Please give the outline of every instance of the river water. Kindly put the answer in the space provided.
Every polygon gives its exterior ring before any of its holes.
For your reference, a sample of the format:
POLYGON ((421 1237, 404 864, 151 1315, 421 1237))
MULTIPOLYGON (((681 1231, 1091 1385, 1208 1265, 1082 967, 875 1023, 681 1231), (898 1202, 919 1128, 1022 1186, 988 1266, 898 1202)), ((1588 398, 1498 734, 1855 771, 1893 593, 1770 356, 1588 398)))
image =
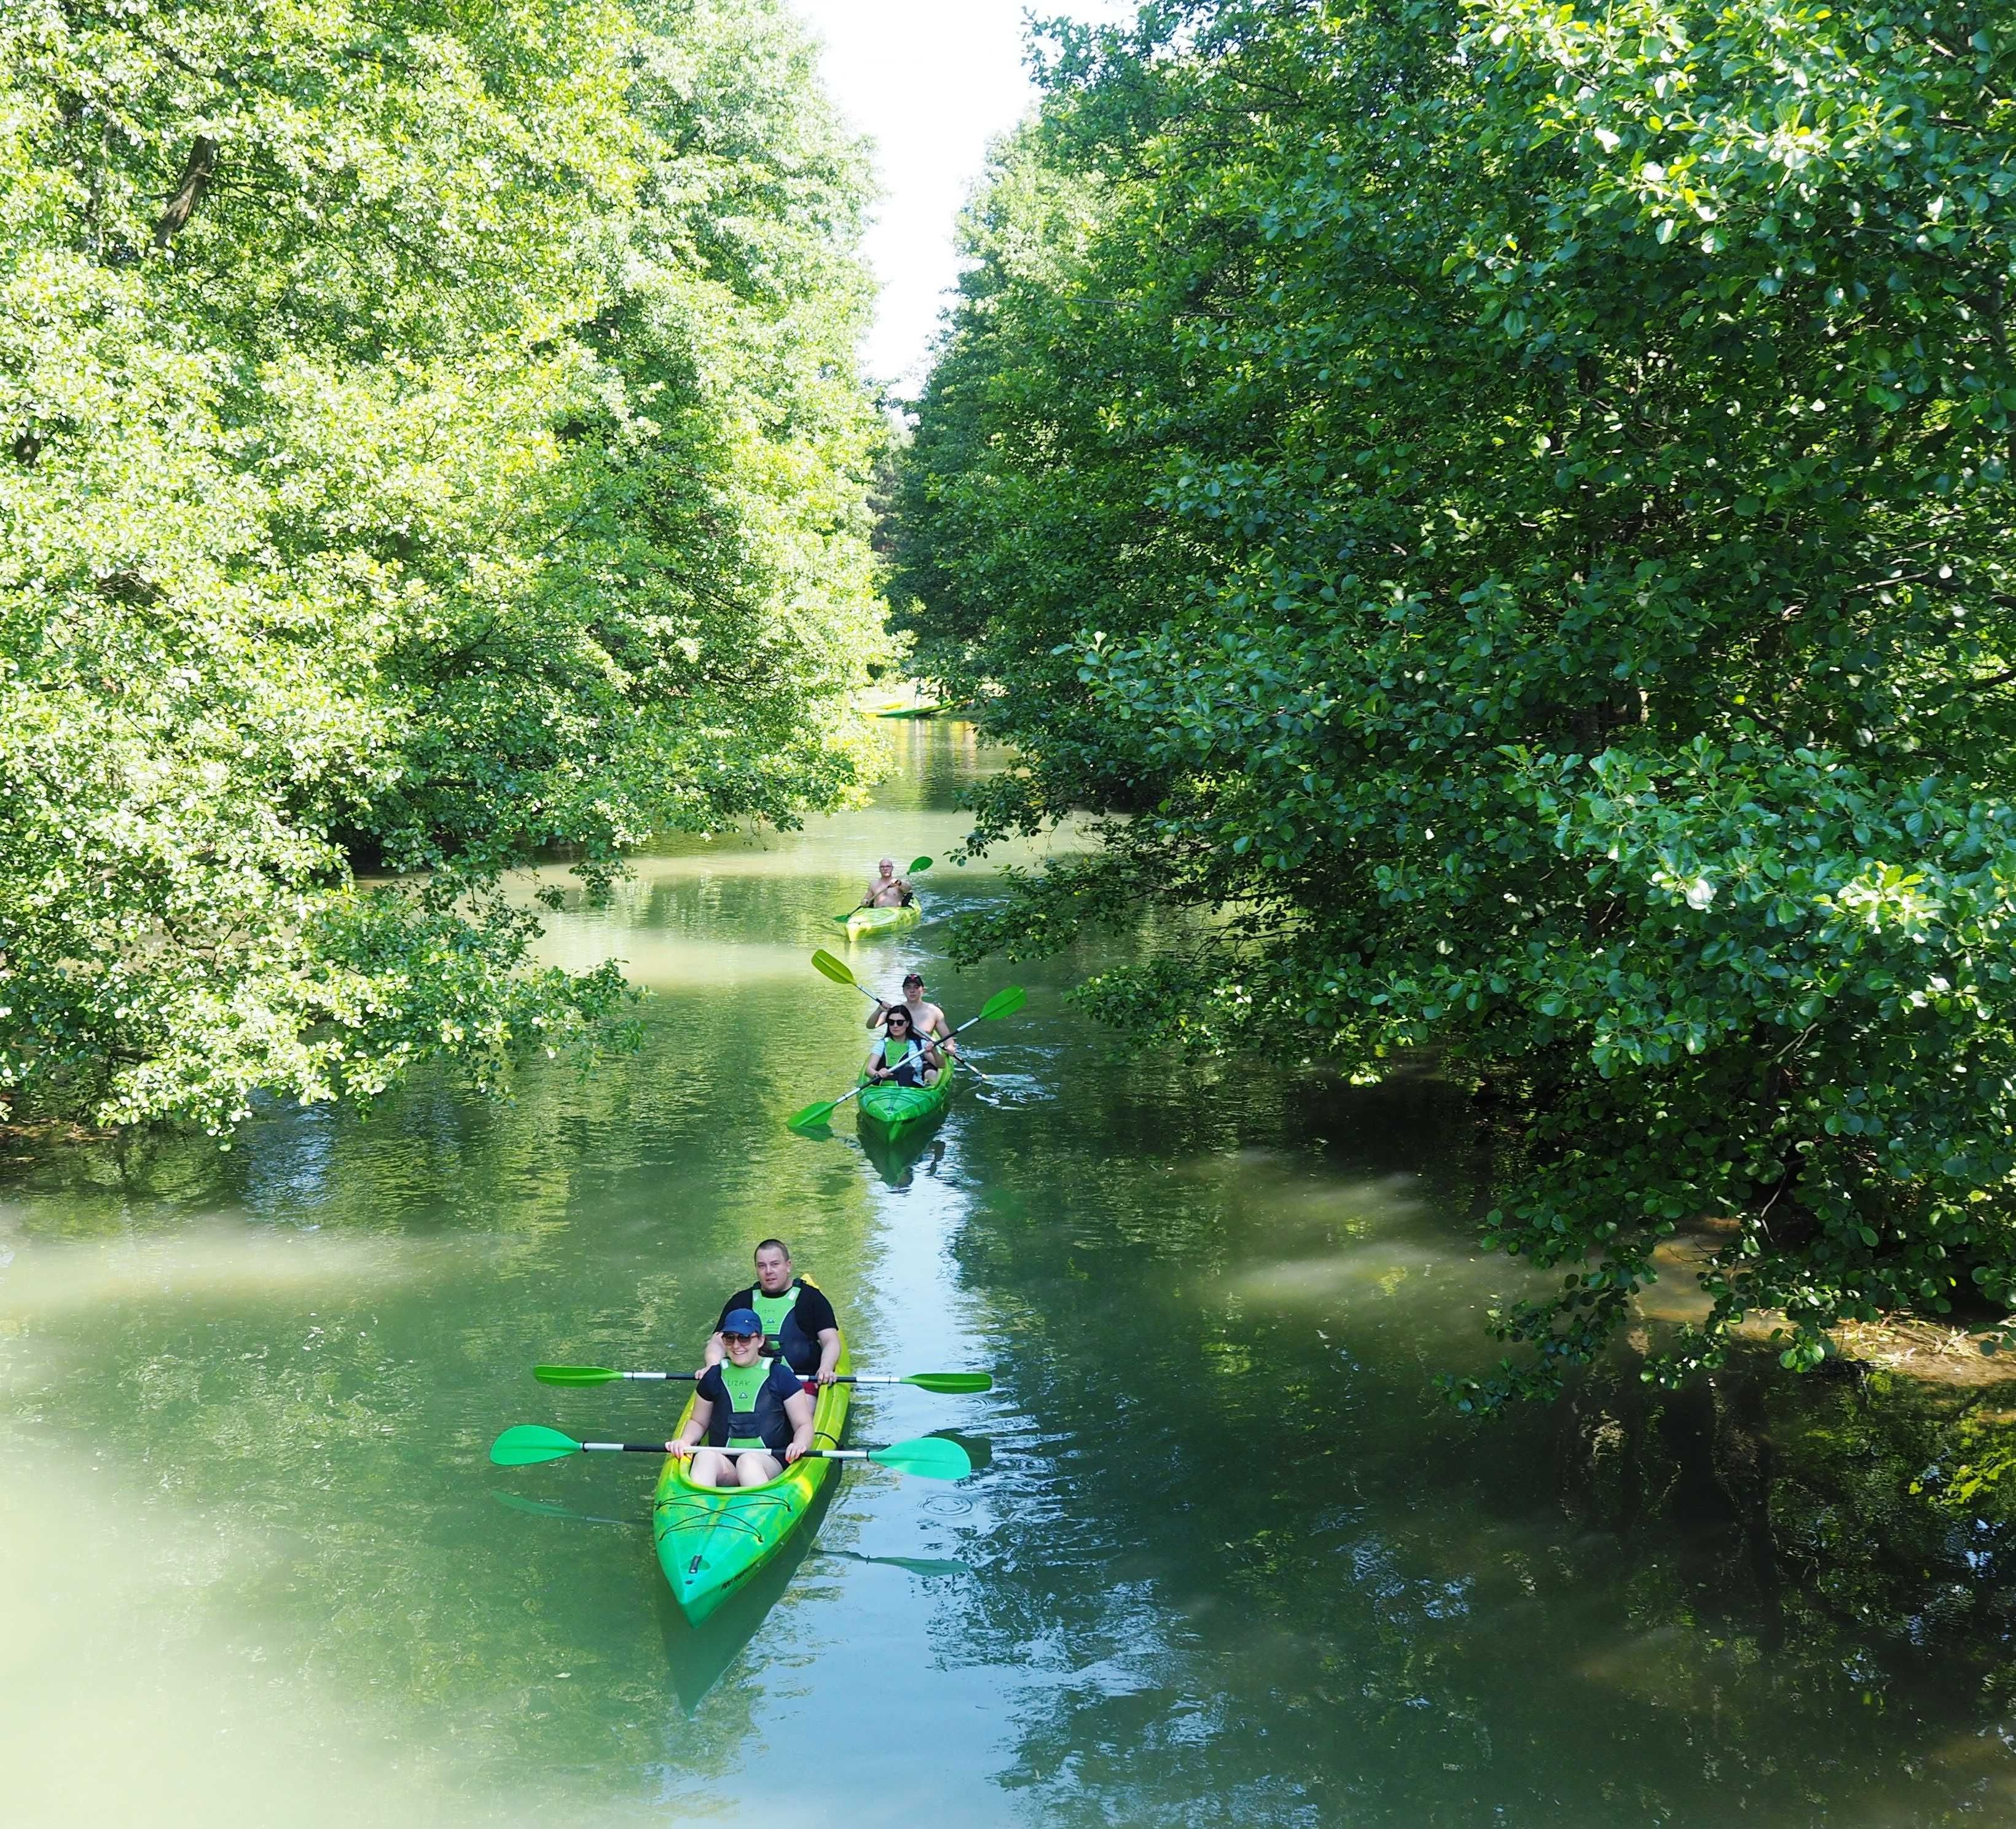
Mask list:
POLYGON ((796 1824, 1332 1825, 1904 1824, 2016 1821, 2002 1526, 1931 1509, 1908 1487, 1937 1413, 1885 1381, 1718 1381, 1655 1401, 1620 1362, 1558 1405, 1480 1428, 1440 1405, 1433 1374, 1489 1363, 1481 1316, 1518 1278, 1471 1248, 1485 1147, 1463 1101, 1425 1073, 1368 1090, 1265 1065, 1125 1064, 1062 1000, 1089 956, 953 977, 938 920, 999 893, 997 860, 955 869, 956 789, 990 759, 959 725, 891 725, 898 769, 873 808, 789 835, 684 841, 645 859, 611 909, 556 916, 549 950, 578 966, 614 954, 650 992, 640 1050, 593 1072, 535 1071, 507 1105, 423 1084, 365 1120, 291 1112, 248 1125, 228 1154, 203 1146, 17 1154, 0 1184, 0 1819, 15 1829, 95 1825, 674 1824, 763 1813, 796 1824), (776 1231, 837 1302, 862 1368, 993 1370, 991 1396, 863 1392, 854 1441, 958 1431, 981 1470, 957 1488, 850 1469, 804 1556, 700 1632, 679 1619, 654 1567, 646 1518, 654 1460, 607 1456, 501 1473, 484 1449, 511 1422, 632 1439, 666 1433, 674 1407, 650 1386, 552 1392, 528 1377, 536 1360, 686 1367, 758 1238, 776 1231), (844 1111, 826 1142, 790 1136, 783 1116, 851 1082, 866 1006, 808 966, 875 857, 935 853, 927 925, 851 955, 887 985, 916 961, 956 1019, 1011 978, 1030 992, 1022 1015, 977 1035, 993 1086, 966 1089, 916 1161, 867 1159, 844 1111))

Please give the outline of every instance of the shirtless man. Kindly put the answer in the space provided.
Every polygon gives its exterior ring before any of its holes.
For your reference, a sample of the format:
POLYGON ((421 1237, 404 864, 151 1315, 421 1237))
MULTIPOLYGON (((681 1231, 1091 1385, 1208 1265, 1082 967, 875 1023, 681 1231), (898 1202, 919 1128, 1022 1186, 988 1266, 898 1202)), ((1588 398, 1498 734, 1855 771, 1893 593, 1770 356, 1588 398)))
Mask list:
POLYGON ((958 1052, 958 1044, 952 1038, 952 1028, 941 1009, 923 997, 923 981, 920 974, 913 970, 902 981, 903 1003, 893 1006, 878 999, 865 1025, 872 1030, 882 1024, 888 1012, 894 1008, 907 1008, 912 1018, 912 1032, 927 1042, 936 1042, 952 1052, 958 1052))
POLYGON ((886 856, 879 860, 877 875, 869 882, 861 905, 866 908, 895 907, 907 905, 913 893, 906 880, 897 875, 895 859, 886 856))

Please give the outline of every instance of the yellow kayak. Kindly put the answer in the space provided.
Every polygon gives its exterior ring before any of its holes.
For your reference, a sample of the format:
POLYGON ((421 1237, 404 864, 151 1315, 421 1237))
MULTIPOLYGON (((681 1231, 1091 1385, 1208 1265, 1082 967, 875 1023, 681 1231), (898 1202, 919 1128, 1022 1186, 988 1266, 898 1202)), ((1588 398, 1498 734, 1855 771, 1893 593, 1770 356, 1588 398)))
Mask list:
POLYGON ((892 933, 917 924, 921 918, 921 903, 915 898, 907 905, 857 909, 848 917, 845 930, 849 940, 892 933))

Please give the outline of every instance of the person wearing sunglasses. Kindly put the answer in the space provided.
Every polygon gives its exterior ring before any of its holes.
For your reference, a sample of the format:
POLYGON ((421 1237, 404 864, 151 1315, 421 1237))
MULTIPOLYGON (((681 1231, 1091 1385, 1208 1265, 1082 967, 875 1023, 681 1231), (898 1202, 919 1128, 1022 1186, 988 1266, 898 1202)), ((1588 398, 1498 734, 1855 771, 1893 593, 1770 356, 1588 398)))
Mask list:
POLYGON ((774 1479, 812 1447, 815 1402, 784 1360, 763 1358, 764 1325, 754 1310, 742 1307, 724 1316, 721 1334, 726 1356, 700 1374, 691 1414, 678 1436, 666 1443, 667 1453, 689 1460, 689 1478, 704 1487, 752 1486, 774 1479), (731 1455, 711 1451, 725 1447, 748 1451, 731 1455))
POLYGON ((778 1358, 801 1377, 821 1386, 833 1382, 841 1345, 837 1319, 830 1299, 808 1279, 795 1276, 790 1251, 784 1241, 772 1237, 759 1243, 754 1251, 754 1281, 728 1297, 704 1352, 701 1374, 726 1357, 724 1334, 730 1315, 742 1309, 758 1315, 764 1336, 762 1352, 778 1358))
POLYGON ((871 1047, 864 1068, 871 1081, 880 1083, 893 1080, 898 1085, 913 1087, 932 1086, 945 1062, 937 1047, 916 1032, 908 1005, 896 1005, 887 1010, 883 1032, 871 1047))

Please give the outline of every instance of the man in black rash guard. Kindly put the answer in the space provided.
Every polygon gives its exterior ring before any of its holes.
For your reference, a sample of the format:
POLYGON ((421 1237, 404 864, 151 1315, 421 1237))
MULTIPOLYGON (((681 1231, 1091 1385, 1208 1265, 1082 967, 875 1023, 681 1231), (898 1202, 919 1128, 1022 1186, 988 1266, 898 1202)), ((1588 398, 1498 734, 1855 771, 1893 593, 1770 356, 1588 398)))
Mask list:
POLYGON ((783 1359, 800 1377, 822 1385, 832 1384, 841 1345, 837 1317, 828 1298, 809 1281, 795 1276, 788 1246, 776 1238, 764 1240, 754 1250, 755 1282, 729 1296, 706 1348, 700 1370, 702 1374, 726 1356, 722 1329, 730 1312, 743 1308, 757 1312, 765 1327, 764 1352, 783 1359))

